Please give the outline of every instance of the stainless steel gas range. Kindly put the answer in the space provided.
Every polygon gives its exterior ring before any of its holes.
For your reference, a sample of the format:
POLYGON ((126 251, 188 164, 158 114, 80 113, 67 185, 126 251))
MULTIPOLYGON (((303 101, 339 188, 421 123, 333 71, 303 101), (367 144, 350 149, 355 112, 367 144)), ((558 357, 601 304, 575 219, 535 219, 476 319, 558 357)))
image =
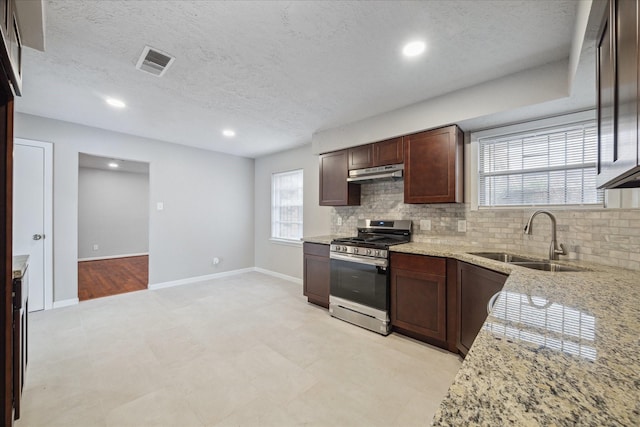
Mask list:
POLYGON ((358 234, 354 237, 332 240, 330 248, 330 269, 331 273, 330 286, 329 311, 335 317, 387 336, 391 330, 389 318, 390 277, 389 272, 389 246, 409 242, 411 238, 411 220, 358 220, 358 234))

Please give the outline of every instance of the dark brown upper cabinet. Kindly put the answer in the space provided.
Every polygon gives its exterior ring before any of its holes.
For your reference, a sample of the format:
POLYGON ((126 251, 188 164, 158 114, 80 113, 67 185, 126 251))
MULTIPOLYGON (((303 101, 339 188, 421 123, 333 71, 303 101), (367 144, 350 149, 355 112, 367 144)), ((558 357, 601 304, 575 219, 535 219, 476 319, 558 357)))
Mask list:
POLYGON ((403 163, 403 150, 402 137, 399 137, 387 140, 355 147, 348 149, 349 155, 349 170, 389 165, 403 163))
POLYGON ((382 166, 403 163, 404 159, 403 152, 404 154, 402 137, 398 137, 396 138, 390 139, 373 144, 373 158, 374 166, 382 166))
POLYGON ((625 1, 611 0, 600 28, 597 47, 597 80, 598 162, 596 183, 599 188, 619 188, 640 187, 640 140, 638 131, 639 71, 638 65, 640 41, 639 43, 638 1, 625 1))
POLYGON ((366 168, 374 166, 373 155, 373 144, 368 144, 359 146, 348 149, 348 170, 366 168))
POLYGON ((403 137, 405 174, 404 181, 404 203, 411 204, 444 203, 463 203, 463 134, 456 125, 422 132, 403 137))
POLYGON ((319 190, 320 196, 319 204, 322 206, 348 206, 360 204, 360 185, 347 183, 348 169, 348 149, 319 155, 319 172, 320 186, 319 190))
POLYGON ((0 18, 1 22, 0 26, 0 30, 7 55, 2 57, 2 63, 13 89, 14 94, 17 96, 21 95, 22 81, 22 44, 20 30, 16 8, 14 0, 0 0, 0 18))

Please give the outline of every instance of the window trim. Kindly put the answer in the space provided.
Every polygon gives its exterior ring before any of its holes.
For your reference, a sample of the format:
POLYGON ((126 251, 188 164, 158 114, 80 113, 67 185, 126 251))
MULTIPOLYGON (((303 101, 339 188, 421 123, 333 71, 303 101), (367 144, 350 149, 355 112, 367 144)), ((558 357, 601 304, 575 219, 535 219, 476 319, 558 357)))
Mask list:
POLYGON ((487 210, 519 210, 540 207, 558 209, 596 209, 605 208, 606 200, 606 195, 603 203, 583 204, 565 204, 557 205, 541 204, 502 206, 479 206, 479 164, 480 158, 479 145, 479 141, 484 138, 506 136, 512 134, 530 132, 548 128, 567 125, 596 119, 596 110, 588 110, 578 112, 524 122, 493 128, 478 131, 470 133, 470 173, 471 177, 470 182, 470 211, 487 210))
POLYGON ((302 229, 304 229, 304 168, 297 168, 288 170, 272 172, 271 174, 270 191, 270 221, 269 228, 270 226, 269 241, 276 244, 299 247, 302 246, 302 238, 305 232, 302 232, 300 238, 294 239, 274 236, 274 217, 273 213, 274 209, 274 176, 278 175, 289 174, 295 172, 299 172, 302 179, 302 212, 303 217, 302 222, 302 229))
POLYGON ((304 241, 300 240, 287 239, 270 237, 269 240, 271 243, 280 245, 298 247, 302 247, 304 241))

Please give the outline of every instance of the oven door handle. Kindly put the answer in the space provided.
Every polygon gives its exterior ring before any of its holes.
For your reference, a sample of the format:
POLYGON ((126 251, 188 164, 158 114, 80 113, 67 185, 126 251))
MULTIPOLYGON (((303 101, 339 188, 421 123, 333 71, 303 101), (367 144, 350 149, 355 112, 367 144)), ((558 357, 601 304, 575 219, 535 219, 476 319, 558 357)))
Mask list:
POLYGON ((374 258, 362 256, 354 255, 346 255, 335 253, 330 253, 330 259, 334 259, 349 262, 353 262, 355 263, 381 267, 388 267, 388 260, 383 258, 374 258))

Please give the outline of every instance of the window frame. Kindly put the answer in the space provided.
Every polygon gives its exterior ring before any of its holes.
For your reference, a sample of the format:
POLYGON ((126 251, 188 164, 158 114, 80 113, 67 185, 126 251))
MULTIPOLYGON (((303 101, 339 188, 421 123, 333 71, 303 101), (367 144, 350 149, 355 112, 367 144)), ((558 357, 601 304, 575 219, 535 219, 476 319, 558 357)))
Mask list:
POLYGON ((290 170, 274 172, 271 173, 270 194, 270 236, 269 240, 274 243, 290 246, 298 247, 302 246, 302 241, 304 225, 304 169, 300 168, 290 170), (299 174, 301 195, 300 204, 302 218, 300 222, 300 238, 288 238, 279 236, 275 236, 275 222, 287 222, 273 216, 276 212, 275 199, 275 178, 279 176, 290 175, 292 174, 299 174))
POLYGON ((579 112, 535 120, 471 132, 470 139, 470 207, 472 211, 492 209, 497 210, 517 210, 540 207, 558 209, 604 209, 606 205, 606 193, 603 197, 603 201, 595 203, 569 204, 531 204, 509 205, 483 206, 479 205, 480 195, 480 178, 479 174, 480 160, 480 139, 504 136, 520 133, 534 132, 547 128, 560 127, 592 120, 596 121, 596 110, 589 110, 579 112))

